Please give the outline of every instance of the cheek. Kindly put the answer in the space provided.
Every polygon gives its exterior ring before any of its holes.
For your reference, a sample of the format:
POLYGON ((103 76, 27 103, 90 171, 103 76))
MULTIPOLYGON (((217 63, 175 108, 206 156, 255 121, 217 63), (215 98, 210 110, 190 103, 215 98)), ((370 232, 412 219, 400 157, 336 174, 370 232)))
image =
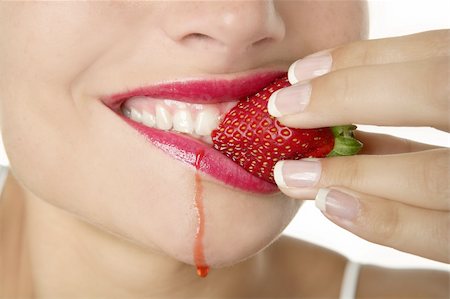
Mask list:
MULTIPOLYGON (((35 196, 78 216, 86 221, 149 249, 163 253, 183 262, 193 264, 195 238, 198 227, 198 217, 194 202, 195 170, 169 157, 151 146, 136 132, 97 101, 86 102, 83 116, 74 116, 74 111, 61 112, 55 117, 52 109, 29 109, 19 112, 21 105, 11 105, 4 122, 5 128, 4 139, 12 169, 20 182, 35 196)), ((301 203, 278 194, 269 197, 232 190, 205 180, 203 197, 205 218, 205 229, 203 245, 207 263, 213 267, 229 265, 249 257, 270 244, 281 232, 293 217, 301 203)), ((69 109, 62 103, 59 110, 69 109)))
MULTIPOLYGON (((13 42, 7 49, 0 46, 0 67, 9 75, 0 79, 0 90, 3 138, 13 173, 31 194, 80 217, 86 221, 153 250, 167 254, 185 263, 193 263, 193 251, 198 222, 194 201, 194 170, 170 158, 152 147, 141 137, 93 98, 73 99, 68 86, 82 66, 88 65, 122 26, 118 22, 116 27, 109 22, 98 19, 98 24, 89 21, 84 29, 76 23, 71 23, 62 10, 56 10, 52 24, 60 24, 57 28, 45 23, 47 8, 43 6, 35 10, 22 12, 22 19, 34 20, 30 23, 7 24, 4 28, 17 28, 4 34, 2 38, 13 42), (91 28, 96 28, 98 34, 86 37, 85 32, 91 32, 91 28)), ((204 201, 205 213, 205 232, 203 245, 207 262, 213 266, 229 265, 249 257, 265 247, 277 237, 292 218, 301 203, 278 195, 266 197, 244 193, 211 183, 205 183, 204 201)), ((67 6, 66 14, 76 15, 78 6, 74 7, 67 6)))
POLYGON ((368 10, 366 1, 286 1, 284 2, 279 2, 277 8, 283 18, 287 29, 286 44, 281 53, 290 53, 292 61, 321 50, 332 48, 343 44, 362 39, 366 39, 368 34, 368 10))

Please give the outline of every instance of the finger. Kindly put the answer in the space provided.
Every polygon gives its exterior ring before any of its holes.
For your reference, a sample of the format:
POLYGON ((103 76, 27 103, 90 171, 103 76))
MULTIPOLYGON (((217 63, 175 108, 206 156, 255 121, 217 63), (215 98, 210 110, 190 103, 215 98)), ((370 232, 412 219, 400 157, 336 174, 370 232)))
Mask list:
POLYGON ((317 78, 309 82, 303 82, 296 85, 281 89, 272 94, 268 103, 268 111, 284 124, 291 127, 312 128, 328 126, 334 126, 351 123, 396 126, 433 126, 444 130, 448 129, 449 78, 450 62, 449 57, 438 57, 420 61, 359 67, 339 70, 317 78))
POLYGON ((450 29, 431 31, 398 37, 387 38, 372 40, 357 41, 344 46, 319 52, 294 62, 289 69, 289 80, 291 84, 295 84, 301 81, 310 80, 326 73, 342 69, 358 66, 380 64, 386 64, 418 60, 441 56, 448 56, 450 53, 450 29))
POLYGON ((408 139, 400 138, 385 134, 373 133, 366 132, 360 131, 353 131, 355 138, 363 143, 363 147, 359 154, 368 155, 379 155, 396 154, 421 151, 433 149, 437 149, 439 147, 431 145, 417 142, 408 139))
POLYGON ((437 149, 427 151, 404 154, 380 156, 376 155, 363 155, 348 157, 336 157, 324 159, 310 159, 295 161, 282 161, 277 163, 274 170, 275 180, 281 191, 292 197, 300 199, 310 199, 314 197, 318 189, 331 186, 341 186, 358 192, 370 194, 415 206, 431 209, 442 210, 449 210, 449 170, 450 160, 449 149, 437 149))
POLYGON ((366 240, 424 257, 439 261, 448 263, 450 259, 448 250, 450 222, 450 214, 447 212, 423 209, 392 201, 383 198, 356 192, 340 188, 338 189, 321 189, 316 198, 316 205, 331 221, 366 240))

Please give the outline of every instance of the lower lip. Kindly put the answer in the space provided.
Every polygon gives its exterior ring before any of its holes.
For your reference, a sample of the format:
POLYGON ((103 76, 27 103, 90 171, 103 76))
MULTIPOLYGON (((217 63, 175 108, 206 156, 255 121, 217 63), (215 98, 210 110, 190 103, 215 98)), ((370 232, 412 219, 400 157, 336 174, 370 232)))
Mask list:
POLYGON ((230 186, 246 191, 255 193, 270 194, 278 191, 277 186, 260 179, 252 175, 219 152, 203 143, 178 134, 147 127, 139 123, 133 121, 120 114, 115 113, 145 137, 152 144, 174 158, 185 163, 195 167, 196 153, 200 150, 204 150, 204 155, 199 170, 230 186))

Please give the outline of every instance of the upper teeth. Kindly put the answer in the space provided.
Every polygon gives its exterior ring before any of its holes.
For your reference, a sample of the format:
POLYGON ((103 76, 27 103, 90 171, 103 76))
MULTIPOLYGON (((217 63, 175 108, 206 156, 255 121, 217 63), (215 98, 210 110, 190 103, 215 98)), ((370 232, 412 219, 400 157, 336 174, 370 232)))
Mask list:
POLYGON ((172 116, 169 112, 163 105, 159 104, 155 106, 156 114, 156 125, 159 129, 164 130, 170 130, 172 127, 172 116))
POLYGON ((172 100, 158 100, 145 97, 132 97, 122 107, 122 113, 127 117, 148 127, 154 127, 163 130, 172 130, 193 135, 209 142, 211 133, 218 125, 221 115, 225 113, 234 106, 237 102, 232 102, 213 104, 193 104, 180 102, 172 100))
POLYGON ((184 110, 178 110, 174 113, 172 121, 173 123, 173 129, 176 131, 189 134, 193 133, 193 126, 194 126, 191 114, 189 111, 182 109, 184 110))
POLYGON ((208 107, 197 114, 195 125, 195 134, 203 136, 207 136, 211 135, 212 130, 216 128, 218 126, 219 116, 218 118, 219 113, 220 113, 218 109, 214 107, 208 107))

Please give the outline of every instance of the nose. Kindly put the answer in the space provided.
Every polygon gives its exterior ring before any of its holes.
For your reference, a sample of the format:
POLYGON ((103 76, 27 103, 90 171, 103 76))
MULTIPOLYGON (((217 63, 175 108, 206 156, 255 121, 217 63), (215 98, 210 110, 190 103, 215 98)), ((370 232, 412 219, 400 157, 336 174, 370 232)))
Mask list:
POLYGON ((285 26, 282 18, 278 15, 273 1, 266 1, 256 0, 254 1, 225 1, 185 2, 174 4, 171 9, 170 17, 163 26, 165 32, 172 40, 186 47, 197 50, 204 50, 220 52, 229 56, 240 55, 253 49, 282 40, 285 34, 285 26))

